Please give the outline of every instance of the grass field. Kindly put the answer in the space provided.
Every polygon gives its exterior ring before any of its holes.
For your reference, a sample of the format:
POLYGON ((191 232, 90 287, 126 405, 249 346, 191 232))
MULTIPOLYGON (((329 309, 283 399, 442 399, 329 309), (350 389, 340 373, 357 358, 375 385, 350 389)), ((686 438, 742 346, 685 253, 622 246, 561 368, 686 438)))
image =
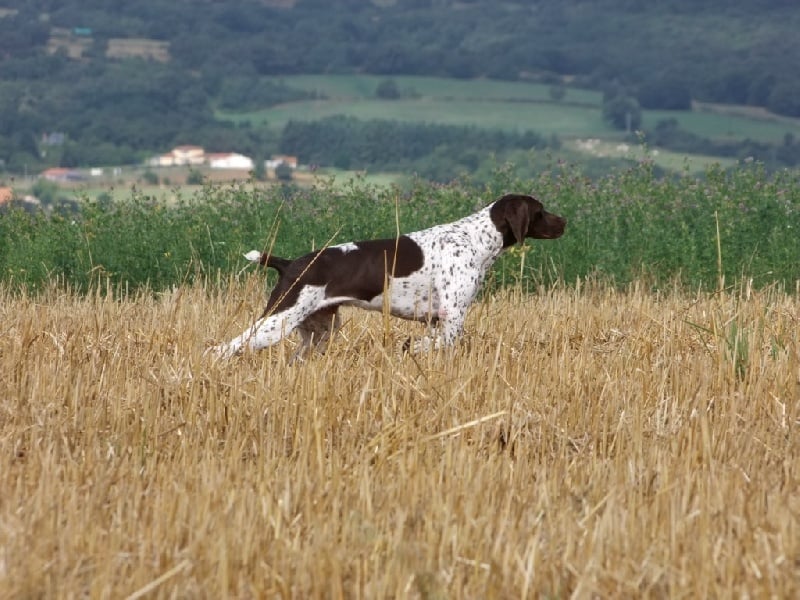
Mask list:
MULTIPOLYGON (((544 84, 487 80, 461 80, 427 77, 392 76, 401 92, 414 92, 417 96, 391 101, 381 101, 375 98, 375 89, 385 77, 358 75, 299 75, 273 79, 291 87, 318 92, 326 96, 324 100, 295 102, 258 112, 237 114, 223 113, 222 117, 235 120, 266 121, 271 127, 280 128, 290 119, 315 119, 336 114, 345 114, 365 119, 380 118, 453 124, 517 130, 531 129, 545 134, 554 133, 566 137, 598 137, 617 140, 622 135, 602 120, 602 93, 569 87, 563 100, 555 101, 550 97, 551 86, 544 84)), ((689 111, 644 110, 643 114, 644 126, 652 129, 662 119, 675 118, 681 127, 698 135, 718 140, 739 140, 747 138, 764 142, 779 142, 787 132, 800 136, 800 119, 790 119, 751 110, 738 110, 712 105, 698 105, 697 110, 689 111)))
POLYGON ((594 138, 569 140, 564 146, 578 153, 587 153, 598 157, 625 158, 635 160, 647 159, 656 161, 659 166, 674 172, 702 173, 714 165, 718 165, 724 168, 733 168, 737 163, 737 159, 720 157, 709 155, 679 153, 661 149, 656 149, 641 145, 632 145, 613 140, 594 138))
MULTIPOLYGON (((462 99, 505 101, 552 102, 550 95, 551 85, 526 82, 516 82, 485 79, 473 79, 467 80, 446 78, 407 76, 394 76, 390 77, 366 75, 298 75, 272 78, 277 82, 281 82, 291 87, 320 93, 331 99, 374 98, 377 86, 388 78, 394 80, 401 93, 408 95, 414 94, 424 98, 441 99, 457 98, 462 99)), ((587 90, 566 88, 566 94, 562 101, 567 104, 576 103, 600 107, 602 100, 602 93, 587 90)))
POLYGON ((622 134, 614 130, 604 122, 599 108, 541 103, 506 102, 487 100, 451 99, 438 98, 422 99, 404 99, 389 101, 365 98, 363 99, 319 100, 295 102, 255 112, 223 115, 225 119, 255 123, 267 123, 270 127, 281 128, 290 120, 313 120, 336 115, 345 115, 365 119, 390 119, 409 122, 422 122, 449 125, 470 126, 511 131, 523 131, 532 130, 544 134, 556 134, 567 137, 579 137, 585 135, 599 135, 610 138, 622 138, 622 134))
POLYGON ((294 342, 220 364, 202 356, 204 348, 242 330, 264 304, 259 275, 217 287, 186 287, 122 300, 99 294, 80 297, 57 287, 36 297, 0 292, 4 334, 0 340, 0 597, 57 597, 507 598, 544 597, 795 597, 800 591, 800 351, 798 298, 769 287, 700 294, 675 291, 653 295, 637 283, 621 292, 596 283, 544 289, 529 297, 510 290, 472 306, 463 343, 445 352, 409 358, 396 350, 407 336, 421 333, 420 326, 361 312, 346 312, 343 331, 327 354, 287 367, 294 342))
MULTIPOLYGON (((375 90, 386 77, 362 75, 300 75, 272 78, 276 82, 307 91, 317 92, 323 99, 292 102, 257 111, 237 113, 221 112, 217 115, 224 120, 265 124, 278 131, 290 120, 314 120, 337 115, 345 115, 365 119, 385 119, 519 131, 531 130, 546 135, 558 135, 568 149, 574 149, 587 139, 599 139, 609 147, 604 156, 612 158, 628 158, 630 153, 613 150, 625 134, 611 127, 602 117, 602 93, 567 87, 564 99, 557 101, 550 96, 551 86, 545 84, 488 80, 463 80, 429 77, 392 76, 402 97, 395 100, 376 99, 375 90)), ((698 103, 693 111, 643 110, 643 128, 652 129, 663 119, 675 119, 682 129, 712 140, 733 142, 749 139, 761 142, 780 143, 788 132, 800 138, 800 120, 781 117, 747 107, 730 107, 698 103)), ((662 151, 652 157, 660 167, 680 171, 689 164, 691 172, 700 172, 714 162, 729 168, 734 159, 662 151)), ((576 161, 588 152, 578 150, 576 161)))
POLYGON ((747 116, 743 113, 727 112, 723 110, 687 111, 676 111, 648 110, 643 113, 643 123, 646 128, 654 128, 660 120, 673 118, 677 120, 681 128, 701 136, 720 141, 732 141, 746 139, 750 139, 762 142, 781 142, 787 132, 796 136, 800 134, 800 119, 788 119, 775 117, 774 119, 747 116))

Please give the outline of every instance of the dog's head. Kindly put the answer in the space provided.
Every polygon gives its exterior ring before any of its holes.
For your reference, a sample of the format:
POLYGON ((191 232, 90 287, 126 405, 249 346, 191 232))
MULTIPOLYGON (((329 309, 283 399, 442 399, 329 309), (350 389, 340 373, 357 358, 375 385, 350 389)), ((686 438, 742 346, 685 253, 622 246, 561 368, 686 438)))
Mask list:
POLYGON ((513 194, 507 194, 495 202, 490 209, 490 216, 494 224, 503 236, 503 246, 507 247, 517 243, 523 243, 525 238, 546 239, 554 239, 559 237, 564 233, 566 219, 555 214, 547 212, 540 201, 529 195, 513 194))

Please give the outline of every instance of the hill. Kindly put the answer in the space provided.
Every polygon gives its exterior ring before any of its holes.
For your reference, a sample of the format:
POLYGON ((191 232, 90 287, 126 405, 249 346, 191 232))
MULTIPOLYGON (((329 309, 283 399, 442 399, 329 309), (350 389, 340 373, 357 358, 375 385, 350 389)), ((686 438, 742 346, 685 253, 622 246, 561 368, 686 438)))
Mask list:
MULTIPOLYGON (((314 73, 390 76, 433 76, 445 78, 536 82, 570 90, 591 89, 604 95, 604 117, 618 128, 641 111, 687 109, 695 102, 754 105, 788 116, 800 115, 800 84, 794 66, 800 62, 800 48, 792 41, 800 23, 800 15, 787 0, 694 3, 684 0, 642 4, 628 0, 572 1, 557 3, 401 0, 376 2, 303 0, 275 2, 245 0, 236 3, 148 0, 111 7, 103 3, 7 0, 0 9, 0 156, 4 170, 17 173, 44 165, 68 166, 138 162, 145 154, 181 143, 198 143, 221 151, 234 149, 249 154, 269 154, 281 143, 273 127, 239 127, 216 118, 219 110, 242 113, 300 99, 294 91, 270 81, 273 77, 314 73), (55 147, 42 142, 44 133, 64 132, 66 142, 55 147)), ((796 149, 733 150, 692 138, 672 127, 660 132, 660 143, 683 149, 705 145, 705 153, 715 155, 763 154, 781 165, 796 162, 796 149)))

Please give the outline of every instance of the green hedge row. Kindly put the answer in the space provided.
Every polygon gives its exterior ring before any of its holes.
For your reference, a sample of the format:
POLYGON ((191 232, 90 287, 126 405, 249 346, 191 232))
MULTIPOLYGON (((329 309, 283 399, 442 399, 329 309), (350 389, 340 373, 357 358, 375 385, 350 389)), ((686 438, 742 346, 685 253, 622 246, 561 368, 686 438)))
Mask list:
POLYGON ((9 286, 34 290, 55 280, 81 290, 108 284, 130 290, 146 286, 155 291, 200 278, 211 281, 244 267, 243 251, 271 247, 276 255, 292 257, 329 243, 395 235, 397 224, 402 233, 459 218, 507 192, 531 193, 570 221, 564 236, 556 241, 528 241, 527 250, 507 253, 494 268, 494 283, 519 282, 536 285, 600 275, 620 285, 645 276, 654 286, 679 281, 685 285, 714 289, 722 273, 729 283, 746 277, 763 286, 778 281, 793 290, 800 278, 800 187, 797 174, 786 171, 769 175, 757 164, 747 164, 728 172, 712 168, 701 180, 691 176, 655 177, 651 163, 645 161, 633 168, 591 181, 570 165, 559 165, 530 179, 519 179, 510 168, 499 168, 490 182, 479 187, 466 180, 442 186, 420 181, 407 190, 374 187, 357 178, 341 188, 329 180, 310 188, 258 188, 250 184, 207 188, 190 198, 157 200, 134 190, 124 202, 100 203, 84 198, 76 214, 31 214, 11 209, 0 215, 0 280, 9 286))

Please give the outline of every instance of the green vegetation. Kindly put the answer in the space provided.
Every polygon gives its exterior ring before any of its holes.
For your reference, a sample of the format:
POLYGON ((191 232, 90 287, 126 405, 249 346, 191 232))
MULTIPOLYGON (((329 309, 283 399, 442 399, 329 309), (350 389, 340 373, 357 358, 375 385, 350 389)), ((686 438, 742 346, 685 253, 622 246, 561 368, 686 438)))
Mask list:
POLYGON ((569 218, 568 233, 555 243, 528 243, 529 252, 512 251, 496 265, 494 280, 500 284, 523 280, 526 285, 572 282, 593 275, 622 284, 643 276, 657 286, 678 282, 714 289, 720 282, 752 277, 756 286, 778 281, 792 288, 797 282, 797 233, 800 228, 800 186, 796 175, 784 172, 769 176, 759 164, 743 165, 728 172, 711 168, 701 182, 692 176, 656 177, 650 159, 592 182, 571 165, 555 165, 535 178, 519 179, 510 168, 499 168, 485 185, 476 186, 465 180, 442 186, 418 180, 407 192, 395 187, 376 187, 357 179, 337 188, 330 179, 307 189, 290 187, 259 188, 251 185, 220 187, 205 186, 195 195, 167 206, 164 201, 134 191, 128 199, 111 203, 84 201, 79 213, 28 214, 13 210, 0 218, 0 275, 9 285, 35 289, 54 279, 83 291, 94 285, 162 290, 181 283, 241 269, 243 251, 274 246, 276 255, 295 256, 328 243, 394 235, 395 210, 403 232, 458 218, 508 191, 534 192, 549 208, 569 218))

